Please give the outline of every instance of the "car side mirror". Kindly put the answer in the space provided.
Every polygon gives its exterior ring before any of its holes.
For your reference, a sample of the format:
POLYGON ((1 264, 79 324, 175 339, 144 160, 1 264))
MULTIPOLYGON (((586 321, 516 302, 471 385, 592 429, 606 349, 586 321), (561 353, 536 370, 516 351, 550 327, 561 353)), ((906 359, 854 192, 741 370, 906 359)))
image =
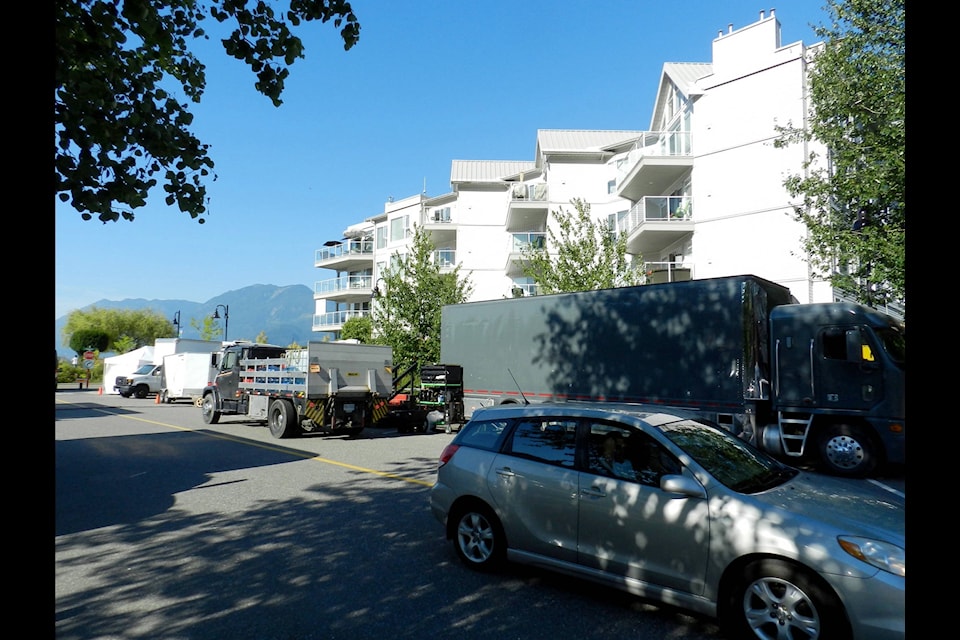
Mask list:
POLYGON ((702 486, 696 481, 690 478, 680 475, 665 475, 661 478, 660 487, 664 492, 679 494, 686 497, 706 499, 706 492, 702 486))

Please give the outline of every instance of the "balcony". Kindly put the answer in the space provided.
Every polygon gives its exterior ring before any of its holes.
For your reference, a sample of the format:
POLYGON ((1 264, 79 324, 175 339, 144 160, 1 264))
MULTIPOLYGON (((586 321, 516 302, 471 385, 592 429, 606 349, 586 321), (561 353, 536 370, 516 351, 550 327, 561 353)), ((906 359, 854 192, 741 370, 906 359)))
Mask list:
POLYGON ((452 249, 441 249, 433 252, 432 256, 434 263, 440 267, 441 272, 450 272, 456 265, 456 250, 452 249))
POLYGON ((656 254, 693 233, 694 229, 692 197, 687 196, 645 196, 633 205, 629 212, 625 229, 628 253, 635 255, 656 254))
POLYGON ((318 314, 314 314, 313 319, 312 330, 316 332, 327 331, 337 331, 341 330, 345 322, 352 318, 371 317, 371 311, 367 310, 342 310, 318 314))
POLYGON ((369 275, 351 275, 315 282, 314 299, 323 299, 345 303, 355 303, 368 301, 372 298, 373 277, 369 275))
POLYGON ((616 182, 616 195, 636 202, 646 195, 660 195, 666 192, 679 180, 692 170, 693 162, 690 137, 690 132, 668 131, 646 132, 637 141, 622 165, 621 172, 616 182))
POLYGON ((546 223, 549 213, 548 188, 545 183, 539 183, 529 184, 517 183, 511 185, 509 193, 510 197, 506 221, 506 231, 514 231, 543 228, 546 223))
POLYGON ((542 232, 524 232, 511 234, 511 244, 506 262, 505 269, 506 275, 510 277, 514 277, 523 275, 521 264, 521 259, 525 250, 530 249, 543 249, 546 245, 546 234, 542 232))
POLYGON ((670 282, 688 281, 692 279, 693 270, 693 266, 687 263, 671 262, 643 262, 644 273, 643 284, 656 284, 670 282))
POLYGON ((373 265, 374 241, 370 239, 363 240, 351 240, 318 249, 315 255, 315 267, 329 268, 341 271, 358 271, 373 265))

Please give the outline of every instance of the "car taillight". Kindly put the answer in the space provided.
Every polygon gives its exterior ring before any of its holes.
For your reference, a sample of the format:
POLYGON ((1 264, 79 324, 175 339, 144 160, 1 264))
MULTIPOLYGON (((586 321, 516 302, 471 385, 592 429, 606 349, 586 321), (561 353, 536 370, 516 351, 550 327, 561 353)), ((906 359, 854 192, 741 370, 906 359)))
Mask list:
POLYGON ((442 451, 439 459, 438 468, 444 466, 453 456, 459 448, 459 445, 453 444, 448 444, 442 451))

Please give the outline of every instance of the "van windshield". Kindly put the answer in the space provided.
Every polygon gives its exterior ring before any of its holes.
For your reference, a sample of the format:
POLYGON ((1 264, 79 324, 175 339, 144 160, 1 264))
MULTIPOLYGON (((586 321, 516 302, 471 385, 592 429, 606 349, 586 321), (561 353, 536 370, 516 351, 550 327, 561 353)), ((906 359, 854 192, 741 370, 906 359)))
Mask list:
POLYGON ((139 367, 135 372, 134 370, 134 375, 138 375, 138 374, 142 375, 151 373, 155 365, 151 364, 144 364, 139 367))

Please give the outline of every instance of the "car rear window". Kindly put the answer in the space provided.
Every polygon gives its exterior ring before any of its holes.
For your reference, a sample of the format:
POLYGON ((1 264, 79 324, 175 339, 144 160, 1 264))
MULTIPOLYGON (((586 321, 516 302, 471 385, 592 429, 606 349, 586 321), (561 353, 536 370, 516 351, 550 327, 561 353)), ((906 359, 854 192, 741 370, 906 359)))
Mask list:
POLYGON ((491 420, 487 421, 470 421, 462 428, 455 439, 455 444, 493 451, 498 451, 507 428, 509 421, 505 420, 491 420))

